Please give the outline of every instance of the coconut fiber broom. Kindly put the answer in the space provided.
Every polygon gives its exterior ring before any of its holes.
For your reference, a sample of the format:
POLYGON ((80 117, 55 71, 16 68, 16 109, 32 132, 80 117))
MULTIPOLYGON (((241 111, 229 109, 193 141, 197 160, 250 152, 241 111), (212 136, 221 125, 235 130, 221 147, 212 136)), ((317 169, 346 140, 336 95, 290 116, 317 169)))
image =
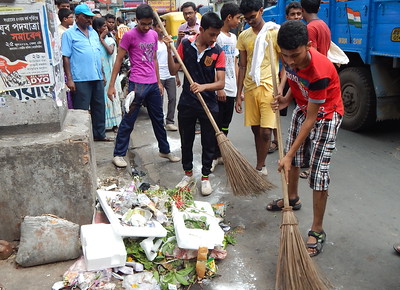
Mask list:
MULTIPOLYGON (((224 162, 225 170, 230 184, 235 195, 249 195, 255 193, 260 193, 266 190, 268 190, 274 187, 271 183, 264 179, 233 145, 223 132, 221 132, 206 104, 200 93, 195 93, 207 115, 216 133, 216 137, 224 162)), ((171 41, 170 46, 182 69, 190 84, 194 82, 193 81, 182 60, 176 50, 173 43, 171 41)), ((157 12, 154 10, 154 15, 165 36, 169 36, 165 29, 157 12)))
MULTIPOLYGON (((284 205, 282 217, 280 244, 277 267, 275 288, 285 290, 293 289, 300 290, 307 290, 312 289, 317 290, 330 288, 330 283, 323 277, 310 257, 298 228, 298 223, 291 206, 289 206, 288 188, 285 179, 285 173, 283 169, 281 171, 281 177, 284 205)), ((276 116, 278 144, 283 144, 282 139, 282 135, 280 119, 280 115, 277 111, 276 116)), ((275 66, 271 65, 271 70, 273 83, 274 95, 276 96, 278 92, 277 86, 275 66)), ((268 47, 270 58, 270 62, 274 63, 273 45, 270 38, 268 42, 268 47)), ((284 157, 283 146, 278 146, 280 160, 284 157)))

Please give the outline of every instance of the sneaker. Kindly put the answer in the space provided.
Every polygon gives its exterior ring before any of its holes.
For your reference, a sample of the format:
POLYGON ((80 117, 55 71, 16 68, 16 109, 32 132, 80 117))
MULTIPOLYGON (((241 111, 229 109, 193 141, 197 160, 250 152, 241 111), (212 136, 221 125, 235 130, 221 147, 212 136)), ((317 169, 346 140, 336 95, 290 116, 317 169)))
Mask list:
POLYGON ((178 129, 178 127, 173 124, 166 124, 165 129, 168 131, 177 131, 178 129))
POLYGON ((127 167, 127 163, 123 157, 124 156, 114 156, 113 160, 112 161, 113 164, 118 167, 122 168, 127 167))
POLYGON ((191 176, 185 175, 182 179, 176 186, 176 188, 182 188, 187 187, 190 183, 194 181, 194 179, 193 175, 191 176))
POLYGON ((203 196, 207 196, 211 194, 213 190, 211 186, 210 182, 207 178, 206 180, 202 180, 201 183, 201 192, 203 196))
POLYGON ((218 159, 214 159, 212 162, 212 165, 210 171, 213 172, 214 172, 215 169, 218 164, 219 164, 218 159))
POLYGON ((268 173, 267 169, 264 165, 261 170, 256 169, 259 174, 263 176, 267 176, 268 174, 268 173))
POLYGON ((169 159, 172 162, 177 162, 181 160, 181 158, 177 156, 176 157, 173 153, 169 152, 171 153, 161 153, 160 151, 159 155, 160 157, 169 159))

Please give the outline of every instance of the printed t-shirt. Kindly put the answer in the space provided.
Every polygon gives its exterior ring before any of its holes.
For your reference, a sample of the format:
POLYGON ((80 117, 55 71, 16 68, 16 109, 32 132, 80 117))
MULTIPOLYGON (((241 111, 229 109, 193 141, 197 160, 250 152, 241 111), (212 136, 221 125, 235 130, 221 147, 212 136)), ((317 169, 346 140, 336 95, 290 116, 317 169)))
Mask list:
POLYGON ((124 34, 120 43, 120 47, 128 51, 131 65, 131 72, 129 78, 130 81, 143 84, 152 84, 158 82, 155 70, 154 57, 158 48, 158 34, 154 30, 150 30, 146 33, 142 33, 136 27, 124 34))
MULTIPOLYGON (((215 82, 215 70, 225 70, 225 54, 219 45, 215 43, 213 46, 207 48, 199 54, 195 42, 197 35, 188 39, 184 39, 180 44, 177 51, 190 74, 194 82, 201 84, 211 83, 215 82)), ((190 85, 185 75, 182 93, 178 104, 196 108, 201 108, 200 102, 195 94, 190 91, 190 85)), ((215 91, 203 91, 201 94, 210 111, 214 112, 218 112, 218 103, 215 91)))
MULTIPOLYGON (((237 45, 238 51, 242 50, 246 51, 247 55, 247 60, 246 75, 244 81, 244 90, 247 91, 251 90, 257 87, 256 83, 252 79, 250 75, 254 46, 257 35, 254 33, 251 27, 241 33, 238 38, 237 45)), ((261 65, 260 71, 261 81, 261 85, 264 85, 270 92, 273 89, 272 76, 270 64, 269 53, 269 49, 267 46, 261 65)), ((268 30, 266 37, 266 41, 271 38, 274 45, 274 50, 275 54, 274 57, 276 65, 275 70, 277 72, 279 71, 278 54, 280 52, 280 48, 277 44, 277 38, 278 30, 274 29, 272 30, 268 30)))
POLYGON ((297 104, 304 113, 307 113, 307 108, 308 102, 320 104, 317 120, 324 119, 332 119, 333 112, 338 112, 342 117, 344 113, 344 109, 341 96, 341 89, 338 74, 334 66, 331 61, 313 48, 310 49, 311 59, 310 63, 306 68, 295 71, 285 63, 284 64, 289 84, 297 104))
POLYGON ((322 54, 326 56, 328 51, 330 47, 331 37, 331 33, 329 28, 324 21, 319 19, 314 19, 316 20, 312 20, 307 24, 307 28, 309 36, 309 41, 311 41, 311 46, 313 47, 322 54))
POLYGON ((101 57, 101 44, 97 33, 90 25, 88 28, 89 37, 86 36, 75 23, 71 28, 65 31, 62 36, 62 55, 68 57, 69 57, 73 81, 76 82, 88 81, 103 80, 101 57))
POLYGON ((225 62, 226 60, 225 67, 225 85, 224 89, 226 93, 226 95, 232 97, 236 97, 237 89, 236 81, 236 77, 235 58, 238 56, 239 52, 236 48, 237 41, 236 36, 231 32, 229 37, 225 33, 221 32, 217 38, 217 43, 223 50, 225 54, 225 62))
POLYGON ((165 80, 170 78, 174 78, 174 76, 171 76, 169 71, 168 64, 168 55, 167 48, 166 44, 162 41, 158 41, 157 57, 159 70, 159 75, 161 80, 165 80))

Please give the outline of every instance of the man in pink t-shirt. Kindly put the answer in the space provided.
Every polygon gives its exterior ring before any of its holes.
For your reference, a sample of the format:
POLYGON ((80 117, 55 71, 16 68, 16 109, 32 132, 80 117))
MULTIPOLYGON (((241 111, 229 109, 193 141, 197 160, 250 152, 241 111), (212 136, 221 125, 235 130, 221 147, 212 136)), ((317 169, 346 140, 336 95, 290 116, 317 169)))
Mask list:
POLYGON ((128 53, 130 58, 131 70, 129 78, 129 92, 135 91, 135 97, 123 118, 119 127, 114 152, 113 164, 119 167, 126 167, 127 163, 123 158, 126 154, 129 144, 130 136, 142 104, 146 105, 149 116, 152 122, 153 129, 158 143, 160 157, 166 158, 173 162, 180 161, 180 158, 171 153, 163 121, 164 120, 161 94, 162 86, 159 78, 157 57, 158 35, 154 30, 151 30, 153 19, 153 10, 148 4, 142 4, 137 7, 136 15, 138 22, 137 26, 124 34, 119 45, 117 57, 113 69, 109 87, 107 94, 111 100, 115 94, 115 81, 125 55, 128 53))

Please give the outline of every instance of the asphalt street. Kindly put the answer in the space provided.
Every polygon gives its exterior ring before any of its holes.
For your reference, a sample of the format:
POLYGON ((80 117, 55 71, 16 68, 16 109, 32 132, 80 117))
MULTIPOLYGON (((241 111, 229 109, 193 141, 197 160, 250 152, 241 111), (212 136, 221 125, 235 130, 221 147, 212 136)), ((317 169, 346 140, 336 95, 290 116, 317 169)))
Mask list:
MULTIPOLYGON (((369 132, 357 133, 343 130, 339 132, 336 151, 331 164, 331 183, 324 227, 327 234, 327 241, 322 254, 313 259, 337 289, 400 289, 400 277, 398 273, 400 262, 400 257, 393 252, 392 244, 400 241, 399 211, 396 209, 399 202, 400 170, 400 122, 382 122, 369 132)), ((237 197, 233 195, 227 183, 223 166, 218 166, 216 170, 210 177, 215 192, 207 198, 197 194, 195 199, 208 201, 212 203, 223 203, 227 204, 226 221, 234 228, 244 229, 237 234, 238 245, 228 248, 228 257, 219 263, 219 277, 203 285, 203 289, 274 289, 275 271, 279 246, 279 240, 281 213, 272 213, 265 210, 266 203, 281 196, 280 179, 277 169, 278 152, 267 157, 268 179, 279 188, 256 197, 237 197)), ((166 187, 174 187, 183 175, 181 165, 161 160, 157 155, 157 147, 147 115, 143 112, 132 138, 133 150, 138 157, 140 168, 148 173, 148 178, 154 182, 166 187)), ((229 139, 250 162, 255 165, 255 151, 251 129, 243 126, 243 116, 235 114, 230 130, 229 139)), ((299 228, 305 238, 311 224, 312 212, 311 191, 306 180, 300 180, 300 190, 303 208, 295 213, 299 221, 299 228)), ((200 180, 201 159, 200 140, 199 135, 196 139, 194 154, 194 172, 200 180)), ((179 134, 175 132, 167 132, 172 150, 179 155, 179 134)), ((290 116, 282 118, 283 132, 286 134, 290 116)))

